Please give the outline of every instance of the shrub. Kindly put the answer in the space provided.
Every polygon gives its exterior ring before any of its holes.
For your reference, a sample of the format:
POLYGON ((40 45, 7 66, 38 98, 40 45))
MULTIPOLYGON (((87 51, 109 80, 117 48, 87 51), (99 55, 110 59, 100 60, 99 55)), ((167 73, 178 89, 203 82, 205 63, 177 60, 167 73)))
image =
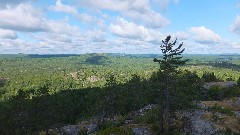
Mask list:
POLYGON ((235 112, 234 114, 230 109, 225 107, 217 106, 217 104, 214 105, 214 106, 209 109, 215 114, 217 112, 228 115, 229 116, 235 116, 235 112))
POLYGON ((158 107, 157 107, 153 109, 148 111, 145 115, 141 116, 138 116, 135 121, 135 122, 139 123, 143 123, 152 124, 159 122, 159 121, 161 118, 162 114, 161 113, 161 109, 159 105, 158 107))
POLYGON ((226 88, 218 86, 212 86, 208 91, 208 100, 222 100, 226 98, 230 98, 240 95, 240 89, 237 87, 226 88))
POLYGON ((220 130, 215 133, 217 135, 240 135, 240 133, 237 133, 228 128, 222 130, 220 130))
POLYGON ((114 128, 110 128, 103 130, 102 130, 96 133, 98 135, 108 135, 112 134, 121 135, 133 135, 133 133, 131 129, 130 128, 118 127, 112 127, 114 128))
POLYGON ((206 82, 211 82, 218 81, 218 80, 213 72, 209 73, 210 72, 204 72, 202 78, 203 81, 206 82))

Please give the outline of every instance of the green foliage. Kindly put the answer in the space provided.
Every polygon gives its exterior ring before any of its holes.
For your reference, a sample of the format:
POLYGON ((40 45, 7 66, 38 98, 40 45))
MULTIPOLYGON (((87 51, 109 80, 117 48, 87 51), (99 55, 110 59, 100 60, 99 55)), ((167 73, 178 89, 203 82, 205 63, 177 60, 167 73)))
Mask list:
POLYGON ((214 82, 218 81, 218 80, 213 72, 209 73, 210 72, 204 72, 202 76, 202 80, 205 82, 214 82))
POLYGON ((113 122, 111 121, 102 121, 101 124, 100 122, 98 126, 99 130, 105 130, 110 128, 114 128, 122 126, 124 124, 124 120, 125 120, 123 116, 122 118, 118 118, 118 120, 113 122))
MULTIPOLYGON (((182 110, 189 109, 193 107, 195 107, 197 102, 191 102, 193 101, 197 101, 202 100, 206 97, 203 96, 205 95, 203 90, 202 87, 203 84, 197 74, 195 72, 185 71, 187 70, 183 71, 179 71, 178 74, 174 74, 168 77, 170 81, 169 81, 171 88, 169 88, 170 100, 171 98, 170 104, 170 108, 174 113, 174 110, 182 110)), ((164 78, 165 77, 160 70, 159 72, 154 72, 152 76, 149 80, 149 82, 150 80, 152 85, 152 89, 157 89, 155 90, 159 93, 157 95, 159 96, 157 100, 157 103, 162 104, 164 96, 162 91, 164 88, 165 83, 164 78)))
POLYGON ((155 95, 156 92, 152 91, 150 85, 147 80, 143 80, 136 76, 134 76, 128 83, 111 86, 103 88, 89 88, 77 90, 66 90, 53 94, 45 94, 46 90, 44 87, 40 94, 42 96, 34 96, 30 99, 28 96, 28 91, 19 90, 18 94, 10 99, 9 100, 0 102, 0 120, 6 124, 0 124, 0 134, 16 134, 17 131, 23 134, 34 131, 39 131, 48 128, 60 127, 66 124, 75 124, 76 120, 80 121, 98 115, 102 116, 104 114, 108 116, 112 116, 118 114, 126 114, 131 111, 136 110, 150 103, 154 103, 157 95, 155 95), (108 98, 112 96, 112 91, 114 94, 114 98, 108 98))
MULTIPOLYGON (((152 61, 152 57, 161 56, 159 55, 128 55, 122 56, 123 54, 86 54, 82 55, 72 55, 68 56, 48 55, 0 55, 0 121, 5 124, 0 124, 0 134, 32 134, 45 129, 50 128, 61 127, 68 124, 74 124, 80 121, 88 119, 94 116, 114 116, 120 114, 125 115, 142 107, 148 104, 162 104, 164 97, 161 91, 165 88, 165 77, 162 71, 157 71, 156 66, 152 61)), ((237 56, 231 56, 232 59, 228 59, 228 56, 208 55, 204 56, 194 55, 185 55, 192 60, 188 62, 193 65, 182 66, 178 68, 183 69, 187 69, 191 71, 177 70, 169 76, 169 87, 171 102, 171 110, 192 108, 194 105, 192 101, 203 99, 203 93, 201 89, 202 84, 200 78, 204 71, 213 72, 220 79, 225 80, 231 76, 235 81, 240 75, 237 69, 233 71, 228 66, 233 66, 237 67, 240 63, 237 56), (236 65, 225 64, 223 68, 218 65, 210 68, 205 64, 218 60, 223 58, 236 65)), ((234 87, 230 90, 218 88, 211 93, 209 99, 222 98, 235 96, 240 94, 240 87, 234 87), (226 96, 218 96, 220 95, 228 95, 226 96)), ((143 122, 150 123, 154 123, 158 113, 153 110, 143 117, 138 119, 143 122)), ((112 123, 106 124, 105 130, 114 125, 112 128, 119 127, 120 123, 116 125, 112 123)), ((155 127, 159 127, 159 123, 155 123, 155 127)), ((172 66, 177 66, 173 63, 172 66)))
POLYGON ((240 94, 240 89, 237 87, 236 86, 228 88, 228 87, 212 86, 207 92, 208 97, 206 98, 209 100, 222 100, 226 98, 231 98, 237 96, 239 96, 240 94))
MULTIPOLYGON (((160 76, 159 81, 163 81, 163 85, 162 83, 163 88, 161 89, 160 90, 162 97, 162 106, 163 110, 162 121, 162 125, 165 134, 169 134, 170 130, 171 122, 170 118, 174 111, 178 109, 179 106, 183 106, 184 105, 180 103, 187 103, 193 101, 185 97, 188 100, 179 100, 182 95, 188 95, 184 93, 182 93, 183 88, 179 86, 182 82, 179 79, 177 76, 181 72, 178 70, 176 70, 178 66, 183 65, 189 60, 181 60, 183 56, 181 56, 185 49, 181 49, 183 43, 176 47, 175 46, 177 42, 177 38, 174 42, 170 42, 171 37, 170 35, 161 43, 164 43, 160 45, 163 56, 164 57, 160 60, 159 60, 155 58, 152 60, 159 63, 160 67, 159 71, 161 76, 164 76, 161 78, 160 76), (178 84, 178 80, 181 83, 178 84)), ((188 88, 186 90, 189 92, 188 88)))
POLYGON ((99 135, 108 135, 112 134, 119 135, 134 135, 131 129, 132 128, 124 127, 112 127, 114 128, 110 128, 103 130, 101 130, 95 134, 99 135))
POLYGON ((222 121, 222 120, 214 111, 211 116, 211 119, 215 122, 222 121))
POLYGON ((164 71, 165 72, 169 73, 174 71, 179 65, 184 65, 187 60, 182 60, 181 61, 182 57, 178 57, 183 53, 185 49, 181 49, 181 48, 183 44, 182 42, 178 47, 174 48, 177 42, 177 38, 174 42, 171 43, 170 41, 171 37, 170 35, 163 41, 161 42, 164 43, 160 45, 163 56, 162 60, 157 60, 159 59, 154 58, 153 62, 158 62, 160 65, 160 69, 164 71))
POLYGON ((103 55, 104 54, 92 54, 91 57, 89 57, 84 61, 88 64, 95 64, 99 65, 108 64, 110 62, 108 57, 103 55))
POLYGON ((196 105, 197 101, 203 100, 204 98, 204 92, 202 89, 202 84, 201 80, 197 75, 196 73, 187 71, 182 71, 182 73, 178 74, 175 77, 174 75, 171 84, 172 86, 176 86, 170 89, 171 105, 172 106, 171 109, 172 111, 177 110, 184 110, 192 108, 197 106, 196 105))
MULTIPOLYGON (((144 58, 122 57, 113 56, 105 54, 84 54, 86 55, 74 56, 65 57, 55 56, 48 56, 17 55, 0 55, 0 72, 1 70, 0 79, 1 80, 0 87, 0 100, 7 100, 12 96, 16 96, 18 90, 21 89, 25 91, 35 90, 40 89, 44 85, 48 85, 48 94, 53 94, 63 90, 74 89, 79 89, 93 87, 102 87, 106 86, 107 79, 110 74, 114 75, 117 83, 124 83, 128 82, 131 78, 133 73, 134 74, 138 75, 145 79, 150 77, 156 66, 152 63, 150 58, 144 58), (94 63, 93 59, 97 58, 98 64, 94 63)), ((33 95, 28 97, 36 96, 40 96, 35 93, 29 93, 33 95)))
POLYGON ((153 124, 158 124, 159 127, 159 122, 161 119, 162 113, 161 115, 162 111, 159 110, 163 109, 159 106, 157 106, 157 107, 151 110, 148 111, 148 113, 147 111, 145 115, 139 116, 133 121, 137 123, 153 124))
POLYGON ((231 111, 231 109, 225 107, 217 106, 217 104, 215 104, 215 105, 209 108, 209 110, 213 112, 214 113, 218 112, 224 114, 228 115, 229 116, 235 116, 235 113, 231 111))
POLYGON ((220 130, 215 133, 217 135, 240 135, 240 133, 235 132, 228 128, 222 130, 220 130))

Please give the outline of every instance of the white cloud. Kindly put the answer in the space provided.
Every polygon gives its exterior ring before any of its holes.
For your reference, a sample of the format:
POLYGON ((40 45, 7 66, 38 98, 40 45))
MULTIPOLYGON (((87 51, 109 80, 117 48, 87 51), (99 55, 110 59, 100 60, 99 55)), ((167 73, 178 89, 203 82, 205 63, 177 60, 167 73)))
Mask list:
POLYGON ((50 8, 48 9, 50 9, 57 12, 64 12, 68 13, 77 14, 78 12, 74 7, 62 4, 61 0, 57 0, 55 6, 50 6, 50 8))
POLYGON ((140 0, 142 1, 136 0, 92 0, 85 1, 79 0, 79 5, 82 6, 83 6, 96 9, 103 9, 107 10, 118 11, 123 15, 130 17, 132 20, 137 22, 139 21, 143 22, 146 26, 154 28, 161 28, 169 24, 171 22, 166 18, 164 17, 159 13, 155 11, 151 8, 150 1, 148 0, 140 0))
POLYGON ((155 42, 159 41, 162 36, 160 33, 152 30, 148 29, 141 25, 136 25, 136 24, 132 22, 127 22, 129 21, 122 19, 124 18, 117 18, 115 22, 116 23, 110 24, 109 29, 113 34, 118 36, 121 37, 133 39, 136 39, 149 42, 155 42))
POLYGON ((47 32, 65 34, 75 34, 79 32, 79 28, 76 26, 72 26, 68 24, 66 20, 48 20, 44 18, 41 11, 36 9, 31 5, 27 4, 21 4, 15 7, 9 7, 5 9, 0 10, 0 18, 2 18, 0 22, 0 28, 5 29, 16 31, 25 32, 47 32))
POLYGON ((0 39, 0 43, 2 47, 0 51, 0 53, 18 53, 25 49, 26 50, 31 46, 29 42, 21 40, 21 39, 12 40, 10 39, 0 39))
POLYGON ((221 41, 221 37, 217 34, 215 33, 211 30, 203 26, 199 26, 201 27, 191 27, 190 29, 190 33, 191 31, 194 35, 193 34, 193 38, 196 42, 203 43, 219 43, 221 41))
POLYGON ((17 37, 17 36, 16 32, 9 30, 0 29, 0 39, 16 39, 17 37))
POLYGON ((162 8, 166 8, 168 6, 169 2, 169 0, 156 0, 154 1, 158 1, 157 2, 160 6, 162 8))
POLYGON ((125 20, 122 18, 117 18, 115 23, 114 24, 110 24, 109 28, 112 33, 116 35, 121 37, 132 38, 141 38, 143 36, 145 29, 143 26, 138 26, 132 22, 129 22, 125 20))
POLYGON ((0 8, 4 8, 8 6, 15 6, 22 3, 28 3, 26 2, 36 1, 34 0, 1 0, 0 4, 0 8))
POLYGON ((114 0, 89 0, 85 1, 79 0, 79 5, 82 6, 90 7, 91 8, 104 9, 116 11, 127 10, 128 8, 128 1, 114 0))
MULTIPOLYGON (((48 15, 49 11, 39 10, 42 5, 33 5, 32 0, 3 0, 0 4, 0 44, 1 48, 0 53, 17 53, 21 52, 26 53, 90 53, 94 52, 131 53, 161 53, 159 45, 161 44, 161 40, 165 39, 168 34, 172 35, 172 39, 178 38, 178 41, 183 42, 186 49, 185 53, 203 53, 240 52, 240 43, 232 43, 228 41, 224 41, 221 37, 210 29, 203 26, 199 27, 193 27, 185 31, 161 33, 159 28, 163 28, 171 22, 160 12, 170 4, 177 4, 180 0, 77 0, 79 4, 73 5, 62 3, 62 0, 56 0, 56 3, 48 8, 44 8, 51 10, 50 13, 60 12, 56 18, 63 16, 67 18, 58 20, 51 18, 51 15, 48 15), (227 47, 227 49, 221 49, 227 47), (80 22, 75 22, 77 20, 80 22)), ((231 28, 233 32, 240 34, 240 16, 237 16, 235 21, 231 28)))
POLYGON ((84 23, 93 23, 91 24, 95 23, 99 25, 98 26, 101 28, 104 28, 105 27, 104 22, 103 20, 98 18, 95 16, 90 15, 86 13, 79 13, 77 9, 75 7, 63 4, 61 0, 57 0, 55 5, 54 6, 50 6, 49 9, 54 11, 57 12, 63 12, 71 14, 74 16, 80 21, 84 23))
POLYGON ((145 12, 144 13, 136 11, 137 10, 129 10, 131 11, 124 12, 124 14, 130 17, 134 20, 139 21, 143 21, 145 25, 151 28, 161 28, 167 26, 170 22, 169 20, 164 17, 159 13, 156 12, 152 10, 148 10, 145 12))
POLYGON ((98 30, 94 29, 94 30, 88 32, 88 35, 87 35, 90 41, 97 42, 104 42, 107 40, 105 39, 106 33, 100 30, 98 30))
POLYGON ((30 5, 28 4, 21 4, 14 7, 12 7, 8 6, 8 7, 4 9, 0 9, 0 17, 1 19, 0 24, 0 28, 8 29, 13 30, 29 32, 44 31, 46 28, 46 20, 43 19, 41 13, 30 5))
POLYGON ((235 20, 233 24, 232 26, 231 24, 231 31, 237 34, 240 34, 240 15, 237 15, 235 20))
POLYGON ((41 42, 53 42, 51 41, 58 42, 62 42, 69 43, 69 45, 72 41, 72 40, 71 36, 65 34, 51 33, 43 33, 42 35, 34 36, 32 37, 35 39, 41 42))
POLYGON ((70 25, 64 20, 48 20, 46 25, 47 31, 45 32, 48 32, 62 34, 75 35, 79 33, 80 31, 79 32, 79 28, 78 26, 74 26, 70 25))
POLYGON ((170 2, 172 2, 176 4, 177 4, 181 1, 179 0, 152 0, 154 4, 155 4, 159 5, 161 9, 163 9, 167 8, 170 2))

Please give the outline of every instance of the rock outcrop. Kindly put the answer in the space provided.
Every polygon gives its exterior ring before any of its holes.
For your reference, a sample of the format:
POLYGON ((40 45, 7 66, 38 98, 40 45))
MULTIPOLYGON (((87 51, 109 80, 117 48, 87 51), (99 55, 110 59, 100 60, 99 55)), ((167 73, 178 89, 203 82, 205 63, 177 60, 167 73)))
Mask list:
POLYGON ((213 135, 215 132, 215 130, 211 122, 207 120, 204 119, 203 116, 205 112, 202 110, 197 110, 190 112, 186 112, 185 115, 185 119, 184 123, 185 123, 184 127, 184 131, 186 134, 189 133, 192 135, 213 135))
POLYGON ((135 135, 153 135, 150 130, 149 128, 132 128, 132 130, 134 134, 135 135))
POLYGON ((233 81, 228 81, 226 82, 212 82, 206 83, 202 86, 206 89, 208 89, 213 86, 226 87, 234 87, 232 86, 237 85, 237 82, 233 81))
POLYGON ((80 131, 80 126, 76 125, 68 125, 66 126, 65 126, 59 129, 58 132, 60 135, 78 135, 80 131))

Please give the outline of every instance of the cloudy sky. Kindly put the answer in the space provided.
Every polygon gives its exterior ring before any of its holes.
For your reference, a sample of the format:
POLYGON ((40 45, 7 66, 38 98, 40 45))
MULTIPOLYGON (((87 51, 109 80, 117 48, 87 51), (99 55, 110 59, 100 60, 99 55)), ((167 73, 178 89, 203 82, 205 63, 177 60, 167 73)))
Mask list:
POLYGON ((240 0, 1 0, 0 5, 0 54, 6 54, 23 53, 30 54, 34 53, 43 54, 63 54, 102 53, 160 53, 160 46, 161 42, 167 35, 171 35, 173 39, 177 38, 179 43, 183 42, 186 49, 185 53, 240 53, 240 0))

